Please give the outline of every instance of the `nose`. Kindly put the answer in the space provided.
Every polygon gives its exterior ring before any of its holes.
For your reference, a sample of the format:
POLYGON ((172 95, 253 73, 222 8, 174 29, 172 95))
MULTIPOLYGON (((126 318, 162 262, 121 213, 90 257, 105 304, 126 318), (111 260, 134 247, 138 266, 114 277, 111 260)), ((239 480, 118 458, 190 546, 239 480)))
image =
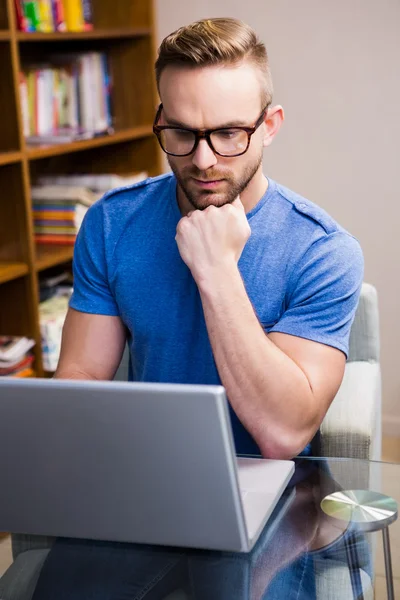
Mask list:
POLYGON ((217 157, 212 150, 208 144, 206 139, 201 139, 192 157, 192 162, 198 169, 203 171, 213 166, 218 163, 217 157))

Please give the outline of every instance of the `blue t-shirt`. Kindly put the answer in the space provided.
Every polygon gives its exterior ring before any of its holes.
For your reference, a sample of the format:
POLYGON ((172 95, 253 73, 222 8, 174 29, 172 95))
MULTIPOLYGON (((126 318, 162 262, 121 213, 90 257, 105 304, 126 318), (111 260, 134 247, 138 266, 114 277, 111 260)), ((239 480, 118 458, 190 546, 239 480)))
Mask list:
MULTIPOLYGON (((78 311, 120 317, 126 326, 131 357, 130 378, 135 381, 204 384, 221 384, 208 336, 199 291, 189 269, 181 259, 175 239, 177 225, 181 217, 176 197, 176 179, 171 173, 129 187, 111 191, 89 209, 77 238, 74 255, 74 290, 69 306, 78 311)), ((239 268, 250 300, 265 332, 283 332, 332 346, 347 354, 350 328, 354 317, 363 276, 363 258, 359 243, 323 210, 307 200, 269 179, 267 192, 247 216, 252 232, 239 261, 239 268)), ((259 448, 231 409, 232 428, 238 453, 259 453, 259 448)))

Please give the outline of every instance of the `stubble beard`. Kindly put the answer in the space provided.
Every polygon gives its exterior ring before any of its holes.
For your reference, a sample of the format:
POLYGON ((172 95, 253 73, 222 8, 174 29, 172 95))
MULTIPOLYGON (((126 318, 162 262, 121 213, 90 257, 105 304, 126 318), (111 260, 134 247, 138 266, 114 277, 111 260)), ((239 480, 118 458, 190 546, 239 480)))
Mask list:
POLYGON ((247 187, 257 172, 262 162, 262 151, 258 158, 251 164, 247 165, 245 169, 237 180, 232 174, 219 173, 211 170, 203 172, 198 169, 194 166, 185 169, 181 172, 168 158, 168 162, 177 180, 179 186, 194 209, 199 210, 203 210, 212 205, 218 207, 232 203, 247 187), (193 190, 195 184, 191 183, 192 178, 211 181, 223 178, 227 191, 223 193, 205 189, 193 190))

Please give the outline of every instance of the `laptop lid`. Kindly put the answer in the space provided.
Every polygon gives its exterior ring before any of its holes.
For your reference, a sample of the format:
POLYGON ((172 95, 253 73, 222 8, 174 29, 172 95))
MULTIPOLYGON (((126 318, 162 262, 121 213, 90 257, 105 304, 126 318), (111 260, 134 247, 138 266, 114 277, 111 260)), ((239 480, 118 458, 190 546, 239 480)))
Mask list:
POLYGON ((237 480, 234 448, 224 387, 214 386, 31 379, 25 380, 2 378, 0 382, 0 468, 2 487, 0 498, 0 530, 14 532, 226 550, 247 550, 247 539, 237 480))

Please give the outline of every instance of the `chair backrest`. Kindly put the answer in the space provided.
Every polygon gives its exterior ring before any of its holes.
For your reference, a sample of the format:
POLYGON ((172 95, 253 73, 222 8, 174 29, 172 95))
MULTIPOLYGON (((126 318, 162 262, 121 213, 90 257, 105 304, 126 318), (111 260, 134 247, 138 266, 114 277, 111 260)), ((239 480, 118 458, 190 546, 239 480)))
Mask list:
POLYGON ((379 334, 379 322, 378 301, 376 288, 372 285, 367 283, 363 283, 361 291, 359 303, 352 326, 350 336, 348 362, 360 361, 379 362, 380 351, 379 334))

